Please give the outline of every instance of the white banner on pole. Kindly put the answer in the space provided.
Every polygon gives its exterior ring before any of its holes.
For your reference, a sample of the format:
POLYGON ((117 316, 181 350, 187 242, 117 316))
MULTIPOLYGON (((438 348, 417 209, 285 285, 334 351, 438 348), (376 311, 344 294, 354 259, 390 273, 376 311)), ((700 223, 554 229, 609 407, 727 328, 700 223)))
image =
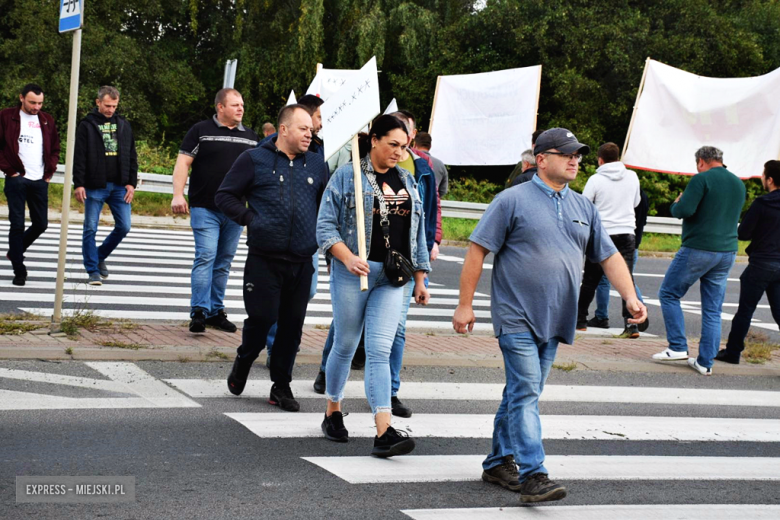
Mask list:
POLYGON ((535 129, 541 69, 541 65, 529 67, 466 75, 440 76, 433 112, 435 116, 431 124, 430 132, 433 137, 432 154, 448 165, 505 165, 516 164, 520 161, 522 152, 530 147, 532 134, 535 129))
POLYGON ((297 103, 297 99, 293 90, 292 89, 288 97, 288 101, 287 101, 286 105, 290 105, 295 104, 297 103))
POLYGON ((694 154, 697 149, 706 145, 714 146, 724 151, 724 162, 730 171, 742 178, 761 176, 765 161, 780 158, 780 69, 759 77, 737 78, 710 78, 695 75, 652 60, 648 60, 645 83, 639 99, 623 160, 629 167, 668 173, 692 175, 696 173, 694 154))
POLYGON ((322 68, 317 74, 305 93, 315 95, 326 101, 350 80, 360 73, 360 70, 348 69, 326 69, 322 68))
POLYGON ((380 113, 379 88, 376 58, 373 57, 331 97, 327 99, 321 107, 321 112, 323 125, 320 135, 324 142, 324 149, 326 161, 330 157, 349 141, 353 136, 369 123, 380 113))

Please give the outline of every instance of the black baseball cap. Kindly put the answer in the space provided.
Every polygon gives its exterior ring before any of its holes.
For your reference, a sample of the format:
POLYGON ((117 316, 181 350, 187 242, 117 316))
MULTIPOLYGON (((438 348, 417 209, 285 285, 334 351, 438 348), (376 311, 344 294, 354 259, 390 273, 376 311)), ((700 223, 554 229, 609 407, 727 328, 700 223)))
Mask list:
POLYGON ((556 148, 560 153, 568 154, 579 153, 584 155, 590 153, 590 147, 579 142, 572 132, 564 128, 553 128, 545 131, 537 138, 533 153, 536 155, 556 148))

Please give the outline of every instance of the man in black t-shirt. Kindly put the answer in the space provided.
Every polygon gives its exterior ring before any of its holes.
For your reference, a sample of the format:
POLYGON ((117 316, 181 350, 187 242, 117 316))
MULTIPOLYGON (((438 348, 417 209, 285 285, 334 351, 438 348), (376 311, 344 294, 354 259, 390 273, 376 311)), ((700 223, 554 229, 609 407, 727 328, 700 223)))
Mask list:
POLYGON ((137 182, 138 164, 133 132, 129 123, 116 113, 119 101, 119 92, 114 86, 104 86, 99 89, 95 108, 77 126, 74 154, 73 179, 75 188, 74 194, 77 201, 84 204, 84 219, 82 243, 83 263, 88 274, 88 285, 102 286, 102 279, 108 278, 109 274, 105 261, 131 230, 131 207, 137 182), (109 206, 115 223, 114 228, 99 247, 95 244, 100 214, 105 203, 109 206))
POLYGON ((189 330, 194 333, 204 332, 206 324, 228 332, 236 332, 236 326, 227 319, 223 302, 231 265, 243 228, 224 215, 215 205, 214 196, 235 159, 243 152, 256 146, 259 139, 255 132, 241 123, 244 111, 242 95, 236 89, 221 89, 216 96, 215 103, 216 113, 211 119, 197 123, 189 130, 182 143, 174 170, 172 210, 176 215, 190 213, 195 242, 195 256, 191 278, 191 319, 189 330), (184 189, 190 168, 189 205, 184 197, 184 189))

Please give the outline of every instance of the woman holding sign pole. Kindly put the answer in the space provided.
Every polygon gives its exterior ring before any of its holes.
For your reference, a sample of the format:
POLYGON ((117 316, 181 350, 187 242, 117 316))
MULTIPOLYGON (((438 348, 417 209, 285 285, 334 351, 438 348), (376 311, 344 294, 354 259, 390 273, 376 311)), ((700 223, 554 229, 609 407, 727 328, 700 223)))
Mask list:
POLYGON ((430 297, 423 280, 430 267, 424 228, 422 202, 411 174, 397 165, 407 141, 407 131, 404 124, 393 116, 383 115, 375 119, 368 135, 360 135, 360 148, 363 194, 356 197, 352 163, 341 167, 333 175, 323 196, 317 224, 317 238, 321 249, 333 256, 330 281, 335 333, 334 344, 326 365, 326 386, 327 408, 322 428, 326 438, 338 442, 348 442, 348 432, 344 425, 341 404, 352 358, 364 329, 366 354, 365 391, 374 416, 377 430, 372 455, 382 457, 407 454, 414 449, 415 443, 406 432, 391 427, 391 396, 390 353, 403 306, 403 287, 413 276, 415 284, 413 295, 418 304, 426 305, 430 297), (359 258, 355 206, 361 203, 365 206, 367 262, 359 258), (360 275, 368 276, 368 291, 360 291, 360 275))

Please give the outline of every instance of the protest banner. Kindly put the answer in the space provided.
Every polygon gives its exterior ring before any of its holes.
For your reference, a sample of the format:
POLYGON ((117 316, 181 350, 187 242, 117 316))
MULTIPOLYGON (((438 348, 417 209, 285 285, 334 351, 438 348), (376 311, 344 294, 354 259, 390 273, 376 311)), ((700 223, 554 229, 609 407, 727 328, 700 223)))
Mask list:
POLYGON ((297 104, 297 99, 295 95, 294 90, 291 90, 290 94, 289 94, 287 103, 285 104, 288 105, 297 104))
POLYGON ((762 176, 763 165, 767 160, 780 158, 780 82, 780 69, 758 77, 736 78, 712 78, 695 75, 648 58, 624 147, 622 161, 631 168, 676 174, 691 175, 696 173, 695 151, 705 145, 714 146, 722 150, 728 169, 743 179, 762 176))
MULTIPOLYGON (((362 260, 366 260, 365 218, 362 198, 357 194, 362 194, 362 176, 358 154, 359 147, 357 133, 380 113, 379 86, 376 59, 374 56, 334 94, 326 100, 321 107, 323 126, 319 136, 323 138, 326 161, 351 139, 352 143, 353 170, 355 191, 358 202, 355 204, 359 255, 362 260)), ((360 276, 361 290, 366 291, 368 287, 366 276, 360 276)))
POLYGON ((383 113, 385 115, 393 113, 398 111, 398 107, 397 103, 396 98, 393 98, 383 113))
POLYGON ((541 65, 469 75, 438 76, 429 131, 434 138, 431 153, 448 165, 506 165, 519 163, 523 150, 530 148, 532 134, 535 130, 541 79, 541 65))
POLYGON ((333 95, 351 79, 361 72, 359 70, 349 69, 327 69, 323 68, 318 63, 317 74, 305 93, 315 95, 326 101, 333 95))

